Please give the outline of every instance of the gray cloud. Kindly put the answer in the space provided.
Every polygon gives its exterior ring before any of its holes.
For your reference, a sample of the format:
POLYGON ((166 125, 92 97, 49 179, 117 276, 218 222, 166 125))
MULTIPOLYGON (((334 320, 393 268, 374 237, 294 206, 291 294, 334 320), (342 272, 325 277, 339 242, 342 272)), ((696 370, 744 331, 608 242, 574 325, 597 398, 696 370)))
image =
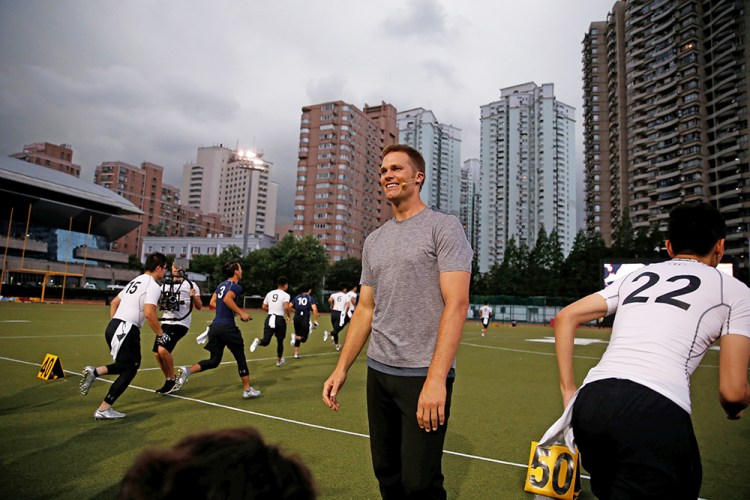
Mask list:
POLYGON ((164 166, 166 181, 179 186, 182 164, 195 158, 198 147, 221 144, 259 147, 274 164, 271 177, 279 183, 279 221, 291 221, 301 106, 340 98, 357 106, 390 102, 400 109, 424 107, 433 111, 439 120, 463 129, 462 158, 479 156, 479 106, 497 99, 500 88, 531 80, 538 83, 553 82, 559 99, 580 109, 580 42, 591 21, 605 19, 610 5, 597 0, 559 2, 554 0, 498 1, 386 0, 377 3, 330 0, 323 2, 254 2, 182 0, 133 0, 117 3, 82 0, 18 2, 0 1, 0 154, 10 154, 35 141, 71 144, 86 177, 102 161, 119 160, 137 164, 145 160, 164 166))
POLYGON ((412 0, 403 4, 401 9, 390 14, 381 25, 381 31, 390 36, 404 38, 419 38, 431 40, 443 40, 453 33, 448 24, 448 17, 445 10, 438 0, 412 0))

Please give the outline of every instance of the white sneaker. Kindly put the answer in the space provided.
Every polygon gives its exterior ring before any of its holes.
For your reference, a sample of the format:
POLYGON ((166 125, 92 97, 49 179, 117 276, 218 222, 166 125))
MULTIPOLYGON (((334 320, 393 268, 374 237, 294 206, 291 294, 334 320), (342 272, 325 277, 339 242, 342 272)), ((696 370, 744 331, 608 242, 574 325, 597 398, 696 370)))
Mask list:
POLYGON ((285 358, 282 357, 281 360, 276 362, 276 366, 279 367, 285 364, 285 358))
POLYGON ((250 389, 246 391, 243 390, 243 391, 242 395, 243 399, 249 399, 256 398, 260 396, 261 396, 261 391, 250 387, 250 389))
POLYGON ((97 420, 112 419, 118 419, 126 417, 126 414, 118 412, 111 407, 104 411, 96 410, 93 417, 97 420))
POLYGON ((301 355, 299 354, 294 354, 294 359, 300 359, 301 357, 301 355))
POLYGON ((337 344, 336 347, 336 351, 340 351, 342 346, 341 344, 337 344))
POLYGON ((178 369, 174 387, 172 392, 179 391, 182 387, 188 380, 191 373, 189 367, 183 366, 178 369))
POLYGON ((254 352, 257 348, 260 343, 260 339, 258 338, 256 338, 252 343, 249 349, 251 351, 249 352, 254 352))
POLYGON ((327 340, 329 336, 329 332, 326 330, 324 331, 323 340, 324 342, 327 341, 327 340))

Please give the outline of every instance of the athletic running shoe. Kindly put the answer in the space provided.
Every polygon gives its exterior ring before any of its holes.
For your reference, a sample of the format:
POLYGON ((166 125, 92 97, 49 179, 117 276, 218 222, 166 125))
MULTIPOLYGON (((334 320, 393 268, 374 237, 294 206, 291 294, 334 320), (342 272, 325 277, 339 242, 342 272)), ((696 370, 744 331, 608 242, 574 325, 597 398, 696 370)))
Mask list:
POLYGON ((341 344, 337 344, 336 347, 336 351, 340 351, 340 350, 342 346, 341 344))
POLYGON ((329 332, 326 330, 324 331, 323 340, 324 342, 327 341, 327 340, 329 336, 329 332))
POLYGON ((184 384, 188 381, 190 374, 190 370, 188 366, 183 366, 178 369, 177 376, 175 383, 175 391, 180 390, 184 384))
POLYGON ((295 345, 296 336, 293 335, 290 340, 290 345, 293 346, 295 345))
POLYGON ((261 396, 261 391, 255 389, 251 387, 248 391, 243 391, 242 395, 243 399, 249 399, 256 398, 260 396, 261 396))
POLYGON ((161 391, 162 394, 169 394, 178 390, 176 383, 176 380, 167 380, 164 386, 161 391))
POLYGON ((80 391, 82 395, 87 395, 90 388, 96 378, 94 366, 85 366, 82 373, 82 378, 80 382, 80 391))
POLYGON ((294 359, 299 359, 301 358, 300 354, 294 354, 294 359))
POLYGON ((276 366, 279 367, 285 364, 285 358, 281 357, 283 358, 279 359, 281 360, 276 362, 276 366))
POLYGON ((251 351, 249 352, 254 352, 257 348, 260 343, 260 339, 258 338, 256 338, 252 343, 249 349, 251 351))
POLYGON ((118 412, 111 407, 104 411, 96 410, 93 417, 97 420, 114 419, 118 419, 126 417, 126 414, 118 412))

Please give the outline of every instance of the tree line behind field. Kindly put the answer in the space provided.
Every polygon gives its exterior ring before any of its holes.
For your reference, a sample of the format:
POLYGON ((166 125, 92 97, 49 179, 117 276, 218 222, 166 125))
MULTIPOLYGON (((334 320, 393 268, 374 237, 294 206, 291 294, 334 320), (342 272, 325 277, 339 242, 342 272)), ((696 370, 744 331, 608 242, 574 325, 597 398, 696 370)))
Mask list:
MULTIPOLYGON (((588 234, 579 230, 569 254, 564 257, 558 233, 554 230, 548 234, 542 225, 539 229, 533 248, 510 239, 505 249, 502 262, 495 264, 487 273, 479 273, 475 260, 472 276, 471 296, 560 297, 579 298, 602 288, 601 260, 612 259, 655 259, 666 256, 663 251, 664 237, 657 227, 634 231, 627 215, 619 225, 613 236, 614 243, 608 248, 599 233, 588 234)), ((328 310, 322 292, 339 290, 357 285, 361 274, 361 261, 355 258, 343 259, 331 265, 323 245, 313 236, 298 237, 288 234, 271 248, 252 251, 243 257, 240 247, 230 246, 219 255, 194 255, 190 263, 190 271, 205 274, 207 278, 207 292, 213 291, 224 278, 220 270, 226 262, 237 261, 243 266, 242 285, 246 296, 264 296, 267 292, 276 288, 276 279, 282 275, 289 280, 289 291, 292 295, 303 292, 302 287, 311 286, 322 310, 328 310)))
POLYGON ((343 259, 330 266, 327 254, 322 244, 312 236, 297 237, 288 234, 271 248, 255 250, 243 257, 241 249, 236 246, 229 246, 219 255, 193 255, 189 267, 190 271, 207 275, 206 289, 211 294, 218 284, 225 279, 222 273, 222 267, 225 263, 235 261, 240 263, 243 269, 243 276, 240 282, 246 296, 263 296, 277 287, 277 277, 286 277, 289 282, 289 292, 292 296, 305 292, 302 288, 306 286, 312 287, 320 310, 327 311, 328 307, 322 290, 337 291, 344 287, 350 288, 358 284, 361 273, 361 261, 355 258, 343 259))
POLYGON ((603 286, 601 261, 608 259, 656 259, 667 256, 662 250, 665 236, 655 226, 634 231, 629 218, 625 216, 614 233, 612 247, 607 247, 600 233, 587 234, 583 231, 578 231, 569 255, 564 257, 558 233, 554 230, 548 234, 542 225, 539 229, 535 244, 530 248, 524 243, 519 244, 511 237, 505 249, 502 262, 494 265, 487 273, 479 274, 476 266, 472 278, 472 296, 491 296, 500 295, 522 297, 540 296, 578 298, 600 290, 603 286))

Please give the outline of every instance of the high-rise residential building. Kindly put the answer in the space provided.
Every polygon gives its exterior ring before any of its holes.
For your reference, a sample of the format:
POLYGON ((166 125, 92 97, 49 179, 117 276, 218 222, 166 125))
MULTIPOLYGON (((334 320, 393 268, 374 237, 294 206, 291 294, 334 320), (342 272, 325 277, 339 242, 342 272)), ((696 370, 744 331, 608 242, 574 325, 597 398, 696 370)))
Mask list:
POLYGON ((407 144, 420 151, 425 160, 425 180, 420 193, 422 199, 426 205, 443 212, 459 216, 460 209, 461 183, 461 130, 450 125, 439 123, 433 112, 420 107, 410 110, 398 112, 397 117, 400 143, 407 144))
POLYGON ((218 213, 225 224, 231 226, 233 235, 256 234, 265 234, 274 238, 276 230, 276 213, 278 193, 278 184, 269 180, 271 163, 265 160, 262 152, 249 149, 231 149, 221 145, 198 148, 196 161, 185 164, 183 168, 182 189, 187 206, 199 209, 205 213, 218 213))
POLYGON ((163 182, 163 167, 149 162, 143 162, 140 167, 118 161, 104 162, 95 168, 95 183, 115 192, 129 201, 143 212, 142 216, 130 217, 140 220, 141 226, 112 243, 112 250, 132 255, 139 255, 142 238, 146 236, 169 236, 176 237, 217 235, 230 230, 226 225, 222 225, 217 214, 203 215, 200 210, 180 205, 180 189, 163 182))
POLYGON ((80 178, 81 165, 73 164, 72 160, 73 156, 73 150, 71 146, 67 144, 56 145, 45 142, 24 145, 22 153, 15 153, 10 156, 21 160, 65 173, 80 178))
POLYGON ((532 82, 501 89, 500 100, 481 106, 480 171, 480 205, 478 258, 479 272, 487 272, 494 264, 502 262, 506 245, 512 237, 518 244, 534 245, 541 225, 548 234, 556 229, 564 252, 570 251, 576 232, 576 184, 574 128, 574 108, 557 100, 552 83, 539 86, 532 82))
POLYGON ((680 202, 708 201, 719 209, 727 221, 726 255, 735 258, 741 267, 747 267, 747 247, 750 234, 750 132, 748 114, 750 40, 747 36, 750 12, 743 0, 708 2, 693 0, 634 1, 615 3, 605 22, 593 22, 583 39, 586 221, 588 231, 600 231, 606 242, 612 242, 612 234, 626 213, 636 228, 649 228, 653 223, 665 230, 669 211, 680 202))
POLYGON ((361 258, 365 237, 392 215, 382 191, 379 182, 380 155, 383 148, 397 142, 398 135, 396 109, 391 105, 384 102, 376 106, 365 105, 363 110, 341 100, 302 107, 293 230, 295 235, 312 235, 321 241, 333 262, 346 258, 361 258))
POLYGON ((460 203, 459 218, 462 222, 464 226, 467 238, 473 249, 478 248, 479 240, 479 210, 481 206, 479 196, 480 164, 479 159, 473 158, 465 161, 461 168, 460 193, 460 203))

